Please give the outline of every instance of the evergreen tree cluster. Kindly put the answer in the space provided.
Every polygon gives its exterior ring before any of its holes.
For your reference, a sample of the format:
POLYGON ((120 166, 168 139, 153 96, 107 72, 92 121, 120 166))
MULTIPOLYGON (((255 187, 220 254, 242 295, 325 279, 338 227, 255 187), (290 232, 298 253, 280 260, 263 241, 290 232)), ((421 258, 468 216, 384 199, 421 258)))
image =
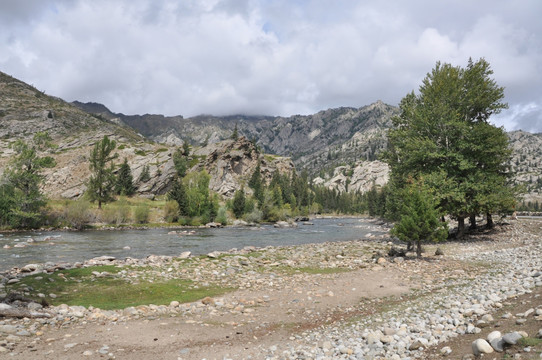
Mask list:
MULTIPOLYGON (((400 103, 400 115, 392 119, 394 127, 388 134, 389 146, 385 157, 391 169, 391 175, 386 204, 386 215, 397 221, 415 218, 414 211, 419 211, 427 216, 440 216, 445 214, 458 221, 458 238, 464 233, 464 219, 469 218, 475 227, 475 217, 482 214, 487 217, 488 226, 492 226, 491 214, 513 211, 515 204, 515 190, 510 184, 511 173, 507 170, 511 154, 506 133, 488 122, 491 115, 496 114, 508 106, 503 102, 504 90, 490 77, 493 73, 485 59, 474 62, 470 59, 466 68, 439 63, 424 79, 417 96, 413 92, 405 96, 400 103), (433 197, 435 201, 419 202, 419 192, 428 197, 433 197), (417 206, 404 206, 406 202, 417 202, 417 206)), ((407 230, 407 226, 398 222, 397 229, 407 230)), ((424 219, 436 226, 432 220, 424 219)), ((423 222, 417 225, 423 228, 423 222)), ((412 231, 410 236, 415 237, 412 231)))
POLYGON ((3 176, 0 182, 0 227, 25 228, 34 228, 44 225, 45 217, 42 210, 46 203, 46 199, 40 190, 40 186, 44 178, 41 172, 43 168, 50 168, 55 166, 55 162, 53 158, 48 156, 39 156, 38 151, 52 147, 50 136, 45 132, 37 132, 30 143, 25 142, 19 139, 11 145, 16 154, 9 163, 3 176))

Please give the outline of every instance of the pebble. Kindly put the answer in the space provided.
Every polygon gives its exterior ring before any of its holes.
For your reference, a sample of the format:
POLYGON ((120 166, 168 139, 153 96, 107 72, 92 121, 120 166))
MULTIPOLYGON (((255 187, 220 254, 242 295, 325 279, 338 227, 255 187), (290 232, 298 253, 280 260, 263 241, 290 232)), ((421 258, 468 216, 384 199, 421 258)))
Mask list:
MULTIPOLYGON (((380 268, 395 267, 419 276, 423 297, 403 300, 401 310, 393 309, 357 321, 348 326, 329 326, 305 332, 301 335, 292 336, 289 342, 262 349, 262 358, 277 359, 332 359, 337 357, 355 359, 423 359, 423 350, 461 334, 481 332, 481 326, 494 325, 493 312, 507 303, 507 299, 530 292, 540 277, 531 276, 542 267, 542 246, 540 240, 535 241, 513 232, 510 236, 525 242, 524 246, 476 251, 476 244, 468 244, 470 250, 454 254, 447 250, 445 259, 472 262, 491 262, 495 268, 486 273, 473 275, 463 270, 458 269, 443 281, 433 281, 440 273, 423 274, 423 267, 409 260, 390 264, 383 262, 380 268)), ((289 283, 273 271, 273 266, 315 266, 308 253, 319 253, 320 244, 304 247, 307 254, 292 247, 279 247, 268 250, 280 253, 282 259, 262 263, 258 257, 246 257, 247 254, 258 249, 232 251, 233 256, 218 256, 224 253, 215 252, 212 257, 190 258, 194 265, 189 276, 199 287, 206 282, 225 279, 240 287, 270 291, 274 288, 281 288, 289 283), (252 271, 259 266, 268 266, 268 270, 263 272, 252 271)), ((254 304, 226 302, 221 299, 209 299, 190 304, 183 304, 173 301, 167 306, 139 306, 117 311, 68 307, 55 307, 50 310, 57 317, 43 322, 54 324, 64 321, 114 321, 124 319, 157 316, 171 311, 189 316, 209 312, 243 312, 248 315, 254 304)), ((153 256, 146 259, 133 259, 119 260, 104 258, 96 258, 82 265, 88 265, 98 261, 128 265, 155 266, 161 269, 160 276, 174 276, 177 269, 171 257, 153 256)), ((523 336, 519 331, 502 335, 494 331, 488 335, 487 340, 479 339, 473 343, 473 352, 484 353, 500 350, 501 345, 516 343, 523 336)), ((338 267, 358 266, 365 267, 370 263, 370 254, 362 261, 354 262, 347 252, 337 258, 344 251, 337 245, 336 251, 325 260, 327 265, 338 267)), ((0 331, 13 336, 24 328, 0 323, 0 331)), ((105 346, 96 351, 86 350, 84 356, 111 354, 105 346)), ((525 311, 520 319, 541 315, 542 308, 525 311)), ((450 354, 452 349, 446 346, 439 350, 443 357, 450 354)), ((321 296, 340 296, 326 290, 321 292, 321 296)), ((190 317, 182 322, 197 324, 199 320, 190 317)), ((367 300, 369 305, 378 305, 375 300, 367 300)), ((181 254, 183 258, 189 258, 190 254, 181 254)), ((513 314, 506 314, 504 318, 511 318, 513 314)), ((301 280, 306 275, 299 274, 301 280)), ((538 334, 542 338, 542 328, 538 334)))

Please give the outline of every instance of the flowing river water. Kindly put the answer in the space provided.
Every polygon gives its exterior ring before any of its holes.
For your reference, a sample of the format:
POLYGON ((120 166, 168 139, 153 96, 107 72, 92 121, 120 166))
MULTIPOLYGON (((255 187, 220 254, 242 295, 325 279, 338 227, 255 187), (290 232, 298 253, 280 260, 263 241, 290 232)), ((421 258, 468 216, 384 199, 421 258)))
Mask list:
POLYGON ((366 219, 353 218, 327 219, 312 219, 312 225, 299 224, 298 228, 275 228, 271 225, 264 225, 260 227, 229 227, 217 229, 198 228, 189 230, 181 228, 176 229, 120 230, 64 231, 0 233, 0 272, 15 267, 21 267, 27 264, 62 263, 70 263, 79 262, 103 255, 112 256, 121 259, 128 257, 143 258, 149 255, 164 255, 175 256, 187 251, 197 254, 204 254, 214 251, 222 251, 249 246, 257 247, 291 245, 362 239, 370 234, 377 235, 384 233, 382 229, 366 219))

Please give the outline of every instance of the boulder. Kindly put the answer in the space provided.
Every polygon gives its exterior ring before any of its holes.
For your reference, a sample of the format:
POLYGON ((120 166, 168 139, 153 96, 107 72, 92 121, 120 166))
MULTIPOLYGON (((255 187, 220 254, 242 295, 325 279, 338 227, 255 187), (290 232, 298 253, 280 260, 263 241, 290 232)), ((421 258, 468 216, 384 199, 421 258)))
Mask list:
POLYGON ((473 353, 475 356, 479 356, 482 354, 488 354, 494 352, 494 350, 492 347, 486 340, 482 339, 476 339, 472 344, 472 349, 473 353))

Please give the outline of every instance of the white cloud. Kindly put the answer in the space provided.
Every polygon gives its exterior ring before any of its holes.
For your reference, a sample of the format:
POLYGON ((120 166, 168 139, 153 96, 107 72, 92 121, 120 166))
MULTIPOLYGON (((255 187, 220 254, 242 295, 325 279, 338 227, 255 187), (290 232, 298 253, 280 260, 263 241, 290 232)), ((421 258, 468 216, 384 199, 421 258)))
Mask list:
POLYGON ((24 2, 2 2, 0 6, 0 36, 0 44, 4 50, 0 55, 0 69, 65 100, 98 101, 118 112, 180 114, 187 116, 203 113, 222 114, 240 113, 282 115, 309 113, 333 106, 363 106, 379 99, 395 105, 406 93, 419 87, 422 79, 438 60, 464 66, 469 58, 485 57, 492 64, 497 82, 506 88, 507 101, 512 106, 498 118, 509 128, 528 125, 531 130, 542 131, 541 113, 542 71, 542 29, 537 14, 542 13, 542 3, 536 0, 504 1, 447 1, 437 2, 415 1, 340 1, 333 8, 325 1, 201 0, 61 1, 32 1, 24 2), (528 116, 518 109, 528 109, 527 104, 535 104, 528 116))

